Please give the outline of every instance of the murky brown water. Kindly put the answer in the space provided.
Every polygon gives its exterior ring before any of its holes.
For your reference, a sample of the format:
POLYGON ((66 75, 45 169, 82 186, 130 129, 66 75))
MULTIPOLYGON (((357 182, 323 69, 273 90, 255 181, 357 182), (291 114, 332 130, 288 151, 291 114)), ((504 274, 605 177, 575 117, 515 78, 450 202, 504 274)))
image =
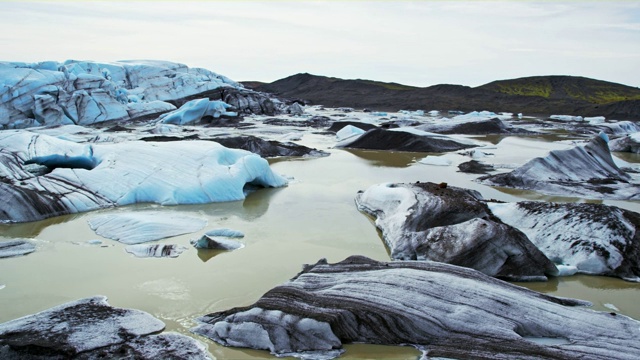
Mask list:
MULTIPOLYGON (((470 159, 457 154, 444 155, 455 163, 445 168, 414 163, 428 154, 421 153, 391 153, 371 151, 331 150, 331 157, 305 160, 278 160, 271 163, 276 171, 296 178, 287 188, 262 190, 252 194, 244 201, 193 206, 160 207, 153 205, 138 205, 127 209, 157 208, 166 211, 179 211, 208 219, 208 228, 225 227, 244 231, 246 247, 233 252, 197 251, 191 248, 176 259, 139 259, 125 252, 124 245, 95 235, 86 223, 93 213, 62 217, 35 223, 0 226, 0 234, 3 238, 32 237, 38 242, 38 251, 25 257, 0 259, 0 285, 6 285, 0 292, 0 323, 66 302, 98 294, 107 295, 112 305, 145 310, 167 323, 167 329, 187 334, 196 317, 215 311, 251 304, 269 289, 293 277, 305 263, 314 263, 322 257, 334 263, 356 253, 380 260, 388 260, 388 253, 371 221, 356 209, 353 198, 357 192, 377 183, 429 181, 476 189, 485 197, 509 201, 528 199, 562 201, 583 201, 575 198, 551 197, 531 192, 508 189, 494 189, 472 182, 477 176, 457 172, 457 164, 470 159), (101 239, 106 247, 85 244, 91 239, 101 239)), ((573 276, 542 283, 527 283, 523 285, 538 291, 593 301, 595 310, 613 311, 604 304, 612 304, 623 314, 640 319, 640 285, 612 278, 585 276, 573 276)), ((516 163, 545 154, 549 149, 566 148, 567 144, 550 143, 557 138, 501 138, 499 149, 487 150, 497 155, 488 162, 516 163)), ((362 359, 415 359, 419 353, 411 348, 358 345, 349 345, 343 358, 362 359)), ((267 352, 225 348, 201 338, 209 344, 210 351, 218 359, 272 358, 267 352)), ((319 135, 305 135, 304 144, 324 149, 333 144, 333 139, 319 135)), ((199 234, 191 234, 160 241, 185 245, 199 234)), ((635 211, 640 211, 640 202, 604 201, 635 211)))

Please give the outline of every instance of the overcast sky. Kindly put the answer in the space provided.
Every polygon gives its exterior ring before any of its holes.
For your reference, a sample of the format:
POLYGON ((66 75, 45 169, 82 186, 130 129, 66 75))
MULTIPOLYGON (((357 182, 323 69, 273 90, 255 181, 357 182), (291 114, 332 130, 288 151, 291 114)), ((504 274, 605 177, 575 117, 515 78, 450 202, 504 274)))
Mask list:
POLYGON ((216 1, 179 2, 167 1, 48 1, 42 2, 0 1, 0 60, 30 62, 65 59, 108 61, 131 59, 154 59, 175 61, 194 67, 203 67, 239 81, 248 80, 273 81, 299 72, 353 79, 358 78, 425 86, 443 83, 477 86, 495 80, 537 75, 572 75, 589 77, 640 87, 640 1, 540 1, 508 1, 216 1))

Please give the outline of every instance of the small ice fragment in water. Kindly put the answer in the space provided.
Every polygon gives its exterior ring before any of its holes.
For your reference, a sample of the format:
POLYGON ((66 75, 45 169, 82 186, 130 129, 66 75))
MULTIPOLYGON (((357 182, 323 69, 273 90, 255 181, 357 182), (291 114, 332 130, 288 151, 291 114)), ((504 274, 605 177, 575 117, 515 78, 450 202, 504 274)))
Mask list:
POLYGON ((603 306, 612 310, 617 311, 621 311, 614 305, 609 303, 605 303, 604 305, 603 303, 603 306))

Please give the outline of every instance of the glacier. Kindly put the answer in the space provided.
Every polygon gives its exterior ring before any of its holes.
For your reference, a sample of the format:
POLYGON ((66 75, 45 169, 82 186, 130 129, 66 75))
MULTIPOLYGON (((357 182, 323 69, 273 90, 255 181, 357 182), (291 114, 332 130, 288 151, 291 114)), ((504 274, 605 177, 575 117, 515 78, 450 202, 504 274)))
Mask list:
POLYGON ((68 60, 64 62, 47 61, 36 63, 0 62, 0 129, 25 128, 37 126, 70 125, 91 125, 111 121, 123 121, 158 115, 174 110, 194 95, 203 94, 214 100, 219 100, 242 111, 253 113, 274 113, 281 104, 277 99, 246 89, 240 84, 224 76, 202 68, 191 68, 185 65, 166 61, 144 60, 133 60, 106 62, 68 60))

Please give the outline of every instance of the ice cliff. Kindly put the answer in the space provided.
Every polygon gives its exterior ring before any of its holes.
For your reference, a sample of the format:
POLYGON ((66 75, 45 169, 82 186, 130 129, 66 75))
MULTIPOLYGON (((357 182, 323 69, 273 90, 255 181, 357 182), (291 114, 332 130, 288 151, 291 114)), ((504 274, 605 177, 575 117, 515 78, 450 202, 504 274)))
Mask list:
POLYGON ((275 111, 276 105, 266 96, 247 89, 224 76, 202 68, 190 68, 182 64, 164 61, 133 61, 101 62, 69 60, 61 63, 52 61, 34 63, 0 62, 0 128, 23 128, 46 125, 62 125, 67 124, 88 125, 115 120, 130 120, 146 116, 155 116, 174 110, 195 95, 199 94, 212 100, 221 100, 243 112, 266 113, 275 111))

